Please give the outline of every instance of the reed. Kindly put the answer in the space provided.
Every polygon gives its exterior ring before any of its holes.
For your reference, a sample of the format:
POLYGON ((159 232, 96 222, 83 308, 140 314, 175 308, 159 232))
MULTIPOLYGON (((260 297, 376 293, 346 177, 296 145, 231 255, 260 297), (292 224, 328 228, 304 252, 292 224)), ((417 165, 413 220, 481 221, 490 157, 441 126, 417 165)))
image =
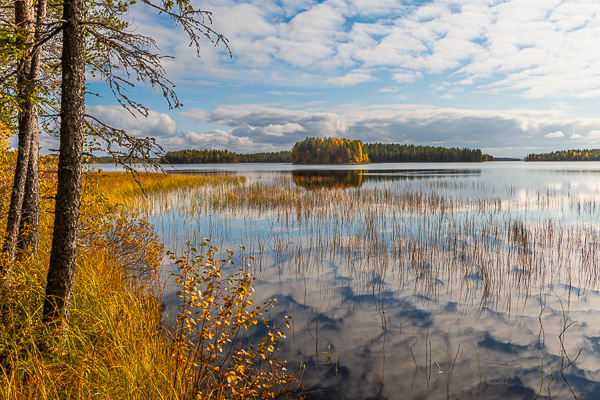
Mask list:
POLYGON ((391 284, 401 287, 410 282, 418 293, 435 300, 442 281, 446 290, 458 289, 463 304, 510 309, 511 293, 520 293, 516 300, 524 302, 535 287, 550 286, 566 277, 581 287, 593 289, 598 285, 599 271, 593 266, 598 255, 600 217, 593 199, 580 199, 576 193, 529 189, 519 195, 513 187, 506 187, 507 196, 494 195, 484 182, 449 181, 445 180, 399 181, 389 186, 336 188, 325 190, 307 190, 285 176, 269 180, 248 181, 220 186, 201 186, 186 191, 172 192, 172 199, 150 198, 131 208, 142 215, 158 215, 164 226, 182 222, 199 225, 201 237, 231 238, 233 224, 239 227, 233 240, 241 241, 262 266, 272 265, 295 277, 318 276, 324 265, 337 265, 341 275, 350 277, 355 293, 367 293, 374 285, 391 284), (482 194, 469 197, 462 194, 470 189, 482 194), (560 215, 569 211, 568 224, 560 215))
POLYGON ((230 175, 216 175, 212 176, 198 175, 185 175, 142 172, 135 174, 123 172, 89 172, 86 177, 85 185, 90 186, 90 190, 95 190, 105 195, 105 205, 111 209, 119 205, 127 206, 135 203, 137 197, 151 194, 162 195, 174 190, 186 190, 203 185, 218 186, 229 184, 235 185, 245 181, 245 177, 230 175))
MULTIPOLYGON (((375 185, 324 188, 317 185, 298 184, 290 177, 269 175, 232 185, 195 187, 189 190, 169 192, 169 198, 149 196, 130 208, 140 215, 151 215, 164 229, 164 235, 175 233, 195 243, 197 238, 208 237, 227 243, 244 243, 244 254, 254 257, 257 270, 271 280, 274 273, 281 281, 304 282, 308 294, 319 292, 319 312, 329 316, 339 311, 340 288, 344 290, 343 301, 347 301, 346 292, 361 301, 369 294, 376 304, 387 289, 394 294, 410 288, 427 307, 434 306, 437 298, 446 299, 450 293, 460 313, 469 313, 472 309, 500 311, 509 318, 549 288, 561 288, 568 299, 572 290, 579 296, 587 290, 598 290, 598 273, 597 269, 600 217, 594 196, 583 197, 575 191, 540 188, 518 189, 510 184, 503 189, 479 180, 440 179, 402 180, 375 185), (183 223, 189 224, 190 237, 176 230, 183 223)), ((347 356, 350 347, 319 334, 320 343, 334 343, 341 360, 347 356)), ((316 334, 311 340, 307 334, 304 339, 314 348, 313 358, 318 366, 323 349, 318 347, 316 334)), ((478 361, 473 396, 483 395, 481 366, 478 361)), ((429 374, 431 379, 432 346, 422 326, 421 332, 429 349, 429 374)), ((449 367, 445 391, 449 393, 450 374, 457 376, 449 367)), ((481 355, 479 347, 472 356, 478 359, 481 355)), ((454 350, 447 361, 453 366, 454 350)), ((301 325, 303 315, 296 320, 296 326, 301 325)))

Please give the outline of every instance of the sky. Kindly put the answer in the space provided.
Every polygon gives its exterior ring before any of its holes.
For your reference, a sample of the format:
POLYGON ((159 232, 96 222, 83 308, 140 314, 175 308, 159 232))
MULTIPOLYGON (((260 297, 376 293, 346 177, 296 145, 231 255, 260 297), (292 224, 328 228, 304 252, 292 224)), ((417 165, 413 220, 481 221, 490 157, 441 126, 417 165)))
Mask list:
MULTIPOLYGON (((225 149, 238 152, 252 152, 290 150, 294 143, 307 137, 341 137, 371 142, 478 148, 495 156, 524 156, 531 153, 600 147, 600 1, 513 0, 415 1, 375 0, 246 0, 191 0, 196 9, 212 11, 212 28, 227 37, 231 55, 226 47, 201 40, 200 58, 182 29, 141 3, 135 5, 127 16, 131 22, 129 31, 153 37, 165 58, 162 63, 184 106, 170 110, 161 94, 143 86, 131 89, 131 96, 149 107, 149 117, 134 117, 116 102, 103 83, 89 75, 88 87, 100 96, 87 96, 89 113, 134 135, 155 137, 165 151, 184 149, 225 149)), ((47 138, 41 143, 50 147, 53 139, 47 138)))

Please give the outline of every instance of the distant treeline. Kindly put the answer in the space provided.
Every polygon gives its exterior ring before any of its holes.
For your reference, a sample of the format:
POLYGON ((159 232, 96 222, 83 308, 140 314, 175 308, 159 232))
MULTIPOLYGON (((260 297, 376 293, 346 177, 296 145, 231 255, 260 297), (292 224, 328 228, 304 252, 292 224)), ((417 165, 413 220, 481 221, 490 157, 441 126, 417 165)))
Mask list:
POLYGON ((267 152, 248 154, 239 154, 225 150, 195 150, 185 149, 187 150, 171 151, 167 152, 163 158, 166 161, 172 164, 199 164, 208 163, 212 164, 219 163, 292 163, 292 151, 267 152))
POLYGON ((309 164, 359 164, 371 162, 378 163, 411 162, 471 162, 494 161, 492 155, 484 154, 480 149, 454 148, 400 144, 390 144, 376 143, 364 144, 359 140, 327 138, 307 138, 304 140, 296 143, 291 151, 268 152, 248 154, 240 154, 225 150, 194 150, 190 149, 167 152, 162 161, 174 164, 234 163, 286 163, 309 164))
POLYGON ((533 154, 535 153, 530 154, 526 157, 526 161, 600 161, 600 149, 588 149, 582 150, 576 149, 578 150, 572 150, 558 151, 549 153, 533 154))
MULTIPOLYGON (((100 157, 96 156, 88 156, 86 162, 86 163, 91 164, 104 164, 121 163, 130 164, 143 163, 147 163, 148 159, 135 158, 129 157, 122 157, 104 156, 100 157)), ((157 162, 160 160, 157 158, 151 158, 150 160, 157 162)))
POLYGON ((360 140, 356 140, 329 138, 308 138, 295 144, 292 150, 293 163, 298 164, 361 164, 369 162, 369 158, 363 151, 363 145, 360 140))
POLYGON ((372 143, 363 145, 363 150, 368 156, 370 161, 376 163, 411 162, 473 162, 492 161, 493 157, 487 154, 483 154, 480 149, 454 148, 449 148, 417 145, 395 144, 372 143))

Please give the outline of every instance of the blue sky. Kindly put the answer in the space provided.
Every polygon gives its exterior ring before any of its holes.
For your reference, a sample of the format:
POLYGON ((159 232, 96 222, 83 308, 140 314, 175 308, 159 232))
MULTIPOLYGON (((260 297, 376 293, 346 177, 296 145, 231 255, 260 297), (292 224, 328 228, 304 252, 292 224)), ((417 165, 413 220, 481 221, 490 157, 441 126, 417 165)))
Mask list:
POLYGON ((372 0, 256 0, 242 1, 193 1, 195 8, 213 11, 213 28, 228 38, 233 58, 224 47, 204 43, 199 60, 182 31, 141 4, 134 6, 129 16, 133 31, 155 38, 163 54, 175 57, 163 63, 184 107, 171 111, 160 95, 147 88, 136 88, 133 94, 150 108, 149 118, 132 118, 103 88, 102 83, 90 80, 89 88, 102 94, 102 98, 88 97, 89 112, 138 136, 154 136, 166 150, 189 148, 214 148, 245 152, 289 150, 296 141, 315 136, 343 137, 371 142, 387 142, 479 148, 495 156, 517 156, 560 149, 600 148, 600 1, 513 0, 416 1, 372 0))

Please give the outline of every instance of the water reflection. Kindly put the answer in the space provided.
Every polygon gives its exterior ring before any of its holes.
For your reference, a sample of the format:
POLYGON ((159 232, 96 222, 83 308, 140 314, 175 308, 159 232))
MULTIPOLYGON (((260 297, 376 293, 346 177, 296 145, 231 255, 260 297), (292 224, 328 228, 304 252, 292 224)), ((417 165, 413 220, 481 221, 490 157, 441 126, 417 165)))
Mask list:
POLYGON ((496 172, 490 169, 364 170, 325 174, 256 172, 243 186, 203 187, 191 193, 173 193, 169 200, 149 198, 146 211, 163 232, 168 248, 175 250, 178 243, 209 236, 218 247, 234 250, 246 246, 240 257, 252 256, 260 282, 256 288, 256 301, 276 297, 279 301, 280 313, 294 315, 292 330, 288 334, 284 357, 293 361, 290 370, 298 370, 302 364, 314 398, 399 398, 454 398, 568 398, 593 399, 600 397, 600 299, 598 294, 600 230, 600 180, 577 174, 531 171, 503 166, 496 172))
POLYGON ((363 171, 359 170, 300 170, 292 172, 293 180, 295 184, 309 190, 344 188, 359 187, 362 185, 363 179, 363 171))
POLYGON ((379 180, 410 179, 418 179, 459 177, 465 178, 472 177, 479 177, 482 173, 482 169, 458 169, 446 168, 444 169, 404 169, 400 170, 378 169, 373 169, 362 171, 367 177, 379 180))

